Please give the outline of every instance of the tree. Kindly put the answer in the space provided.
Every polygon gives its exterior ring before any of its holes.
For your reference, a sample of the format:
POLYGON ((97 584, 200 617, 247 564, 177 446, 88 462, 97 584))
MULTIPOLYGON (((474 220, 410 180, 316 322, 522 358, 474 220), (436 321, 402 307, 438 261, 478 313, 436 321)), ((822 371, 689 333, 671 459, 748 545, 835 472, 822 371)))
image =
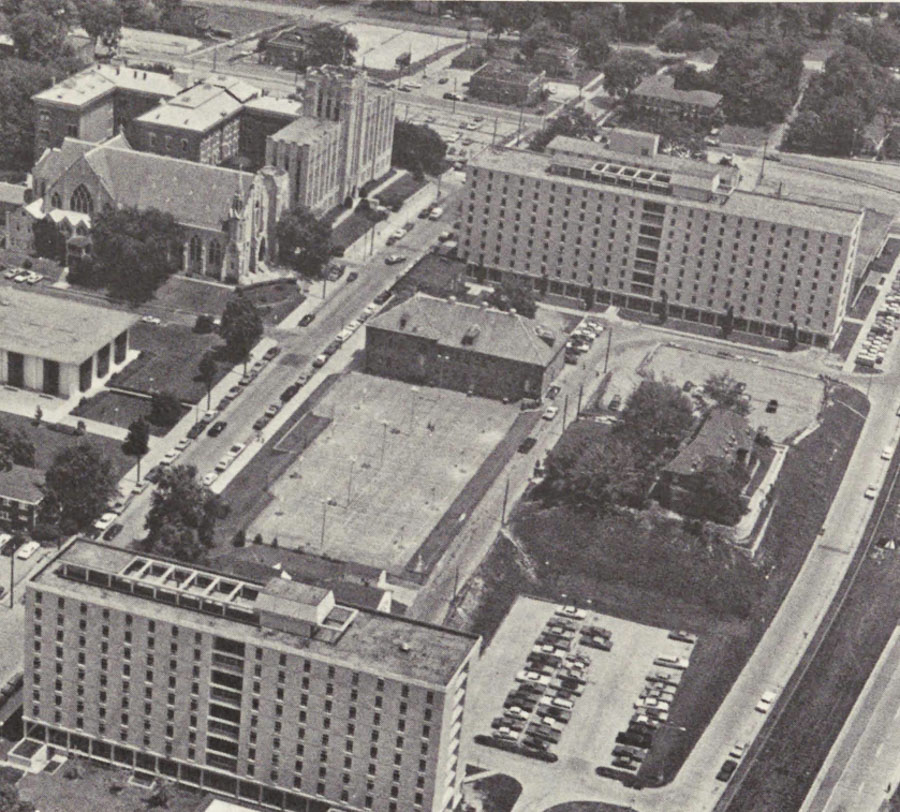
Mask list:
POLYGON ((635 452, 653 460, 663 460, 681 444, 693 426, 692 404, 678 387, 664 381, 643 380, 628 398, 615 431, 617 435, 626 440, 635 452))
POLYGON ((207 394, 207 410, 210 409, 211 388, 216 379, 217 369, 217 365, 214 359, 210 353, 206 353, 200 360, 198 367, 198 378, 204 384, 207 394))
POLYGON ((409 170, 416 175, 430 174, 437 175, 441 173, 447 149, 447 145, 437 132, 427 125, 418 125, 397 120, 394 127, 394 136, 392 152, 392 165, 409 170))
POLYGON ((543 129, 535 135, 529 145, 529 149, 541 153, 556 136, 563 136, 586 139, 594 136, 597 128, 592 118, 585 112, 578 108, 570 108, 557 116, 543 129))
POLYGON ((331 236, 331 229, 303 206, 298 206, 283 214, 276 225, 279 261, 305 278, 312 279, 319 278, 326 263, 332 255, 331 236))
POLYGON ((64 261, 66 253, 66 237, 49 216, 47 216, 34 222, 33 227, 33 234, 35 253, 39 256, 60 262, 64 261))
POLYGON ((719 406, 736 412, 741 415, 747 415, 750 411, 749 399, 743 395, 743 386, 727 372, 711 374, 704 383, 704 392, 719 406))
MULTIPOLYGON (((28 62, 14 58, 0 59, 0 143, 4 144, 0 152, 0 168, 18 171, 30 170, 35 160, 34 152, 35 136, 32 96, 37 93, 50 87, 55 71, 54 66, 28 62)), ((59 78, 66 73, 61 71, 55 75, 59 78)))
POLYGON ((115 491, 115 479, 109 460, 88 442, 82 441, 58 452, 54 457, 45 475, 45 497, 41 504, 42 520, 46 523, 60 526, 64 534, 86 529, 103 510, 115 491))
POLYGON ((355 61, 355 53, 358 48, 358 41, 355 36, 344 29, 336 26, 328 25, 315 28, 310 32, 308 46, 306 51, 304 64, 297 67, 304 67, 326 65, 353 65, 355 61))
POLYGON ((263 325, 261 316, 256 306, 251 300, 244 296, 241 290, 237 289, 230 297, 226 304, 221 320, 220 332, 226 343, 227 352, 234 360, 246 363, 252 349, 262 336, 263 332, 263 325))
POLYGON ((600 68, 607 60, 611 52, 609 43, 610 37, 610 28, 608 22, 601 13, 597 11, 596 7, 590 7, 587 11, 575 14, 572 22, 571 33, 580 49, 579 56, 585 62, 587 66, 595 69, 600 68))
POLYGON ((699 519, 732 526, 736 524, 746 511, 742 495, 746 476, 742 469, 736 468, 719 461, 694 476, 694 480, 682 508, 685 514, 699 519))
POLYGON ((537 307, 532 289, 513 279, 508 279, 499 286, 495 287, 486 299, 491 306, 504 311, 515 309, 517 313, 527 318, 534 318, 537 307))
POLYGON ((199 314, 196 319, 193 332, 200 334, 207 334, 213 332, 215 328, 215 325, 212 317, 207 314, 199 314))
POLYGON ((235 534, 232 539, 232 546, 238 548, 243 548, 246 544, 246 535, 245 530, 241 527, 235 534))
POLYGON ((0 808, 6 812, 35 812, 35 807, 31 802, 25 801, 20 799, 17 787, 5 778, 0 777, 0 808))
POLYGON ((123 16, 121 7, 111 0, 89 0, 89 2, 82 2, 80 9, 80 17, 82 26, 95 42, 99 41, 103 46, 109 49, 117 48, 121 35, 123 16))
POLYGON ((25 61, 46 63, 51 62, 66 48, 66 27, 45 12, 33 8, 16 15, 8 23, 17 56, 25 61))
POLYGON ((647 76, 655 72, 657 65, 655 60, 649 55, 642 51, 621 50, 614 53, 607 61, 604 67, 603 85, 606 92, 617 98, 627 97, 640 83, 647 76))
POLYGON ((9 428, 0 423, 0 471, 9 470, 13 464, 28 467, 35 467, 35 447, 24 432, 18 429, 9 428))
POLYGON ((728 305, 722 319, 721 326, 722 337, 728 338, 733 330, 734 326, 734 308, 732 305, 728 305))
POLYGON ((690 52, 708 49, 721 50, 728 41, 728 32, 719 25, 698 22, 694 20, 688 20, 683 22, 675 22, 665 27, 656 39, 656 43, 660 50, 668 52, 690 52))
POLYGON ((193 466, 182 465, 164 469, 153 495, 152 504, 144 523, 148 533, 144 543, 149 551, 188 562, 203 561, 214 540, 215 522, 227 515, 227 504, 196 479, 197 471, 193 466))
POLYGON ((168 427, 174 425, 180 420, 182 413, 182 409, 181 404, 177 397, 171 392, 154 392, 151 399, 151 408, 148 418, 149 422, 155 425, 168 427))
POLYGON ((128 433, 125 440, 122 445, 122 450, 124 454, 135 457, 137 461, 137 480, 140 481, 141 477, 140 469, 142 458, 149 450, 149 443, 150 431, 147 422, 142 418, 138 418, 129 425, 128 433))
POLYGON ((520 38, 520 50, 527 60, 531 60, 538 49, 549 46, 559 39, 559 31, 546 19, 539 19, 524 31, 520 38))

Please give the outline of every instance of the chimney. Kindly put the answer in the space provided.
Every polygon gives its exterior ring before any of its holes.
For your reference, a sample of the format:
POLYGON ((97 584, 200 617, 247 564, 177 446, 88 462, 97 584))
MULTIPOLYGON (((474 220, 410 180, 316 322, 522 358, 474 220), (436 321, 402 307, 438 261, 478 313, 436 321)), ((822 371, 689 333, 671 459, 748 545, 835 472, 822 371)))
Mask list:
POLYGON ((400 315, 399 324, 400 329, 405 329, 408 322, 408 315, 404 313, 400 315))

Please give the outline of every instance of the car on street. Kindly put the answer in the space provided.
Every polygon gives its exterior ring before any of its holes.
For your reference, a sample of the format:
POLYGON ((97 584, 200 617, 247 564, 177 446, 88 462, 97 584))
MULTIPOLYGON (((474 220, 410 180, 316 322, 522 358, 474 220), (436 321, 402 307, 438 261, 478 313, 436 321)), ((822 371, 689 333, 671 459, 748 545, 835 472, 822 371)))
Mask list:
POLYGON ((150 315, 144 315, 141 319, 142 323, 153 325, 161 325, 161 320, 157 317, 150 315))
POLYGON ((677 641, 687 643, 692 645, 696 643, 697 639, 696 635, 686 631, 680 630, 675 631, 670 631, 667 638, 677 641))
POLYGON ((555 418, 559 411, 559 407, 555 405, 549 405, 545 410, 542 415, 542 419, 549 421, 555 418))
POLYGON ((253 430, 259 431, 267 425, 269 421, 269 417, 265 415, 261 415, 253 424, 253 430))
POLYGON ((520 444, 518 448, 518 453, 528 453, 535 446, 536 442, 536 438, 532 437, 526 437, 520 444))
POLYGON ((264 360, 269 361, 273 360, 281 351, 280 346, 276 344, 268 349, 263 356, 264 360))
POLYGON ((161 461, 161 465, 171 465, 178 457, 180 452, 176 450, 171 450, 165 454, 161 461))
POLYGON ((13 278, 16 283, 24 282, 28 279, 30 275, 30 271, 26 271, 22 270, 13 278))
POLYGON ((272 403, 266 410, 265 414, 270 418, 274 417, 281 409, 281 403, 272 403))
POLYGON ((218 461, 213 471, 220 473, 225 471, 232 461, 232 458, 227 455, 218 461))
POLYGON ((103 535, 103 540, 113 540, 120 534, 123 529, 123 525, 120 523, 114 523, 103 535))
POLYGON ((180 452, 182 452, 188 448, 192 444, 192 440, 187 437, 180 439, 176 444, 175 449, 180 452))
POLYGON ((778 408, 779 404, 778 400, 773 398, 768 401, 765 411, 768 413, 772 414, 776 413, 778 408))
POLYGON ((215 437, 219 435, 224 431, 227 426, 227 421, 216 421, 210 428, 207 433, 209 437, 215 437))
MULTIPOLYGON (((151 483, 155 483, 159 481, 162 473, 162 468, 158 465, 152 468, 147 472, 145 476, 145 480, 151 483)), ((193 426, 191 430, 192 431, 198 426, 193 426)), ((201 429, 202 432, 202 426, 201 429)), ((189 434, 190 437, 190 431, 189 434)))
POLYGON ((29 541, 22 545, 15 553, 15 558, 22 560, 27 560, 41 547, 37 541, 29 541))
POLYGON ((149 482, 145 479, 135 484, 131 490, 131 494, 134 496, 140 495, 142 493, 149 487, 149 482))
POLYGON ((745 752, 746 748, 746 744, 736 743, 731 749, 728 754, 730 758, 738 759, 742 758, 745 752))
POLYGON ((207 424, 206 423, 198 422, 191 427, 187 433, 187 437, 191 439, 195 439, 200 436, 203 432, 207 424))
POLYGON ((118 518, 118 514, 111 512, 106 512, 93 523, 93 527, 100 532, 107 530, 118 518))
POLYGON ((293 396, 299 391, 301 384, 295 382, 287 387, 281 394, 280 398, 283 403, 290 401, 293 396))
POLYGON ((722 765, 716 775, 716 780, 723 782, 729 781, 737 766, 737 762, 731 759, 727 759, 722 765))
POLYGON ((218 473, 214 471, 208 473, 203 477, 201 481, 203 485, 208 487, 215 482, 218 478, 218 473))
POLYGON ((893 446, 885 446, 881 453, 881 460, 889 460, 893 457, 894 451, 893 446))
POLYGON ((871 485, 865 490, 864 495, 866 499, 874 500, 878 494, 878 490, 877 486, 871 485))
POLYGON ((299 324, 300 327, 305 327, 312 323, 315 318, 315 314, 311 313, 307 313, 300 319, 299 324))
POLYGON ((390 265, 400 264, 406 260, 405 256, 397 254, 390 254, 385 259, 385 264, 390 265))
POLYGON ((296 386, 301 387, 307 383, 311 375, 307 373, 303 373, 296 379, 296 386))
POLYGON ((324 354, 320 354, 314 359, 312 363, 312 367, 316 369, 320 368, 326 364, 328 360, 328 356, 324 354))
POLYGON ((3 274, 4 278, 8 280, 13 280, 20 272, 19 268, 12 268, 7 270, 3 274))
POLYGON ((355 271, 351 271, 347 276, 346 282, 349 283, 356 281, 359 277, 359 273, 355 271))
POLYGON ((768 690, 763 693, 755 708, 759 712, 764 714, 769 711, 777 695, 775 691, 768 690))
POLYGON ((608 407, 610 411, 618 411, 621 406, 621 396, 617 394, 613 396, 609 402, 608 407))
POLYGON ((656 665, 685 670, 689 666, 689 662, 686 658, 675 655, 666 654, 657 656, 652 663, 656 665))
POLYGON ((378 294, 373 300, 373 304, 377 306, 381 306, 389 300, 393 294, 390 290, 385 290, 378 294))
POLYGON ((554 399, 558 395, 561 390, 560 385, 555 385, 550 386, 547 392, 547 397, 550 399, 554 399))
POLYGON ((342 342, 336 338, 328 344, 324 349, 323 354, 327 357, 329 357, 339 350, 341 346, 342 342))

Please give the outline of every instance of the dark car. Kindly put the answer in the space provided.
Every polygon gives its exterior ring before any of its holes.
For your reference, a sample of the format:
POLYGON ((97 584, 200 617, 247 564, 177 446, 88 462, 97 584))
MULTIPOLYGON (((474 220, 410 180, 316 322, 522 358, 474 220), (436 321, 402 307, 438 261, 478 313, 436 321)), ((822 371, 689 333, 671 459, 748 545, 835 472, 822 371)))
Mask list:
POLYGON ((777 412, 778 407, 779 403, 777 399, 771 399, 768 403, 765 409, 766 413, 773 413, 777 412))
POLYGON ((263 358, 268 361, 273 360, 280 353, 281 349, 277 344, 265 352, 263 358))
POLYGON ((341 346, 341 342, 336 340, 332 340, 326 347, 323 352, 329 356, 335 353, 341 346))
POLYGON ((520 444, 518 448, 519 453, 528 453, 536 444, 536 438, 532 437, 526 437, 520 444))
POLYGON ((731 777, 737 766, 737 762, 733 760, 729 759, 725 761, 716 775, 716 779, 723 782, 727 782, 731 777))
POLYGON ((210 428, 207 433, 209 437, 215 437, 221 434, 227 426, 227 421, 216 421, 210 428))
POLYGON ((378 294, 374 299, 374 303, 378 305, 382 305, 390 299, 392 295, 391 291, 387 290, 378 294))
POLYGON ((349 283, 355 281, 359 276, 358 272, 354 271, 351 271, 347 276, 347 280, 345 280, 349 283))
POLYGON ((196 439, 203 431, 205 427, 205 424, 197 423, 191 427, 186 435, 191 439, 196 439))
POLYGON ((299 391, 300 387, 300 383, 294 383, 289 386, 281 393, 280 399, 284 404, 288 401, 299 391))
MULTIPOLYGON (((148 472, 146 474, 144 478, 151 483, 155 483, 159 481, 162 471, 161 466, 157 465, 148 472)), ((189 432, 187 436, 191 437, 191 432, 189 432)), ((202 427, 200 427, 200 431, 202 432, 202 427)), ((198 426, 194 426, 192 430, 195 428, 198 426)))
POLYGON ((270 419, 267 415, 263 415, 256 420, 253 424, 253 429, 258 431, 265 427, 268 423, 270 419))
POLYGON ((123 525, 120 523, 114 523, 109 527, 103 535, 104 540, 113 540, 120 534, 123 529, 123 525))
POLYGON ((610 401, 608 405, 609 410, 614 411, 618 411, 621 405, 621 398, 619 395, 615 395, 610 401))
POLYGON ((555 385, 550 386, 547 392, 547 397, 550 399, 554 399, 558 395, 561 390, 560 385, 555 385))
POLYGON ((309 314, 304 315, 299 322, 299 326, 303 327, 307 326, 313 322, 315 318, 315 314, 311 313, 307 313, 309 314))

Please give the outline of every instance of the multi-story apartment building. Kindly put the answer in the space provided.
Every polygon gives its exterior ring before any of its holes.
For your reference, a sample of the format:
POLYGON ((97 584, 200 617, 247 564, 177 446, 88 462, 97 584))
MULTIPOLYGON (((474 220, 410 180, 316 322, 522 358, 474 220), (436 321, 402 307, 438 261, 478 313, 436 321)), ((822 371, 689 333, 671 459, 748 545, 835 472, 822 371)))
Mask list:
POLYGON ((539 102, 546 77, 545 71, 532 72, 512 63, 500 61, 492 61, 485 64, 473 73, 470 79, 469 92, 473 98, 494 103, 514 105, 530 105, 539 102))
POLYGON ((658 136, 613 131, 609 149, 589 141, 557 137, 543 154, 501 148, 486 150, 468 164, 459 253, 476 276, 482 266, 492 280, 501 280, 507 273, 552 293, 647 311, 665 309, 671 317, 716 325, 729 318, 735 330, 829 346, 836 336, 847 306, 863 215, 857 208, 817 204, 738 189, 735 169, 657 154, 658 136))
POLYGON ((458 806, 464 768, 462 731, 471 669, 478 655, 479 637, 335 602, 331 590, 282 577, 255 582, 78 539, 69 543, 32 578, 26 589, 24 736, 45 746, 65 750, 276 809, 404 812, 450 810, 458 806))
POLYGON ((705 121, 709 121, 721 107, 722 95, 714 92, 703 90, 684 90, 676 89, 674 76, 667 74, 654 74, 641 82, 628 98, 629 104, 641 111, 655 115, 671 115, 682 118, 705 121))
POLYGON ((40 504, 43 499, 43 477, 38 470, 13 464, 8 470, 0 470, 0 530, 24 531, 29 532, 34 529, 40 504))

